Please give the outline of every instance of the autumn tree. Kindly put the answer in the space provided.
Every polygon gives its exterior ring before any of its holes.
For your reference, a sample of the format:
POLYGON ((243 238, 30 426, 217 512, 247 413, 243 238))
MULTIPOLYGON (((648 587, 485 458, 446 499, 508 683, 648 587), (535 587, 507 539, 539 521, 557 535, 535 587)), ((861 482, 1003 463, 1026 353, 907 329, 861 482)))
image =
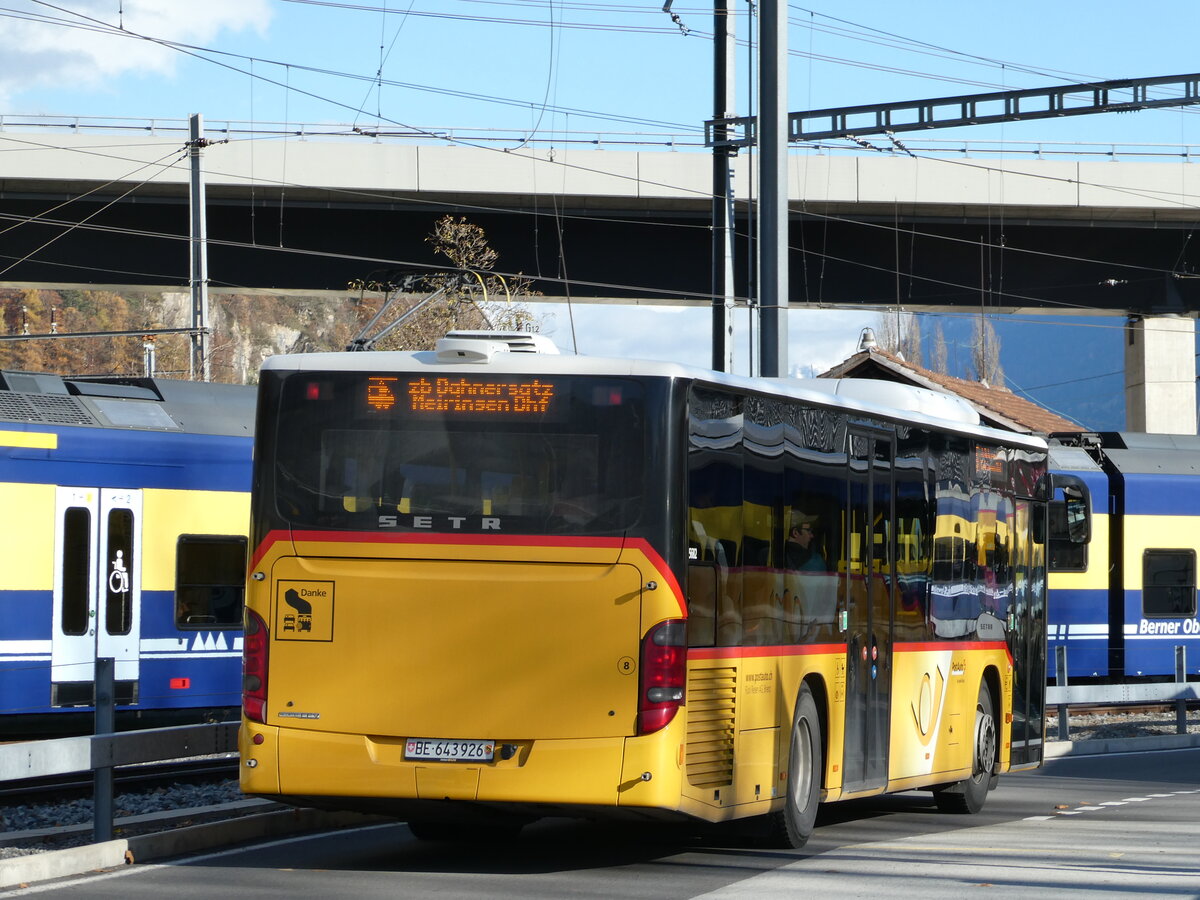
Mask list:
MULTIPOLYGON (((437 340, 452 330, 535 331, 540 326, 537 318, 520 299, 535 296, 530 279, 522 275, 505 277, 493 271, 500 255, 490 246, 483 228, 462 218, 446 215, 437 221, 426 242, 450 263, 446 271, 428 274, 417 279, 394 311, 390 311, 373 329, 376 333, 403 316, 411 317, 374 345, 376 349, 416 350, 433 348, 437 340)), ((360 327, 368 324, 388 298, 401 292, 402 285, 383 283, 366 283, 358 311, 360 327), (368 288, 375 288, 379 296, 368 296, 368 288)))

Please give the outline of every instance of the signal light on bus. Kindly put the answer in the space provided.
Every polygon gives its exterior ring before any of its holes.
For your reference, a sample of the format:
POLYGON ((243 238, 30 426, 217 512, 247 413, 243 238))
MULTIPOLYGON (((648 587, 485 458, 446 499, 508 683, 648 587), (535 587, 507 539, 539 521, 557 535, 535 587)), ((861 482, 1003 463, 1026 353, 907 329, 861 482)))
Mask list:
POLYGON ((172 677, 169 681, 169 688, 173 690, 185 690, 190 689, 190 677, 172 677))
POLYGON ((268 634, 265 623, 257 613, 246 607, 244 614, 243 655, 243 711, 247 720, 265 723, 265 715, 267 684, 268 634))
POLYGON ((666 620, 653 628, 643 639, 641 657, 641 688, 639 702, 638 733, 644 735, 660 730, 672 721, 684 700, 684 684, 686 669, 686 622, 682 620, 666 620))
POLYGON ((620 406, 623 400, 623 391, 621 386, 617 385, 598 385, 592 389, 592 399, 593 405, 598 407, 607 406, 620 406))

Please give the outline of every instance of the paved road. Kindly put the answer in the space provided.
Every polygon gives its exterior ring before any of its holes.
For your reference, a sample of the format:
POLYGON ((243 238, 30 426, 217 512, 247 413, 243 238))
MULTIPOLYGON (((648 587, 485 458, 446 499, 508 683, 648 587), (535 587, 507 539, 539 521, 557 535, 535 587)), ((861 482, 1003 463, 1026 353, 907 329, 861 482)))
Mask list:
POLYGON ((286 896, 294 900, 331 897, 550 898, 572 897, 703 898, 793 898, 800 894, 823 897, 956 898, 981 889, 989 896, 1108 898, 1157 895, 1200 898, 1200 749, 1053 760, 1037 772, 1003 777, 984 812, 971 818, 938 814, 928 794, 912 793, 824 807, 814 837, 803 851, 762 851, 720 829, 699 835, 680 830, 598 826, 559 819, 531 825, 515 844, 486 848, 422 844, 399 824, 276 842, 159 865, 141 865, 0 895, 40 894, 57 898, 187 898, 225 896, 286 896))

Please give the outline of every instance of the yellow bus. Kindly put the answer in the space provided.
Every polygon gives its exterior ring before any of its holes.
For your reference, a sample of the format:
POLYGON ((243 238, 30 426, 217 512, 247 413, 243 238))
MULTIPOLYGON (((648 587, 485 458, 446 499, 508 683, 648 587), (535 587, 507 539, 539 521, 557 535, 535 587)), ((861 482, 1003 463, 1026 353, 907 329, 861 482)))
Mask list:
POLYGON ((382 812, 404 818, 418 838, 509 835, 540 815, 717 821, 757 818, 755 831, 776 845, 799 847, 811 834, 818 804, 893 791, 928 788, 942 809, 977 812, 999 773, 1040 764, 1044 726, 1046 445, 1039 439, 982 428, 974 414, 925 392, 869 383, 750 379, 659 363, 559 355, 543 337, 459 332, 426 353, 362 352, 271 357, 261 372, 252 503, 252 552, 245 621, 241 783, 244 792, 297 805, 382 812), (883 390, 890 407, 859 398, 883 390))

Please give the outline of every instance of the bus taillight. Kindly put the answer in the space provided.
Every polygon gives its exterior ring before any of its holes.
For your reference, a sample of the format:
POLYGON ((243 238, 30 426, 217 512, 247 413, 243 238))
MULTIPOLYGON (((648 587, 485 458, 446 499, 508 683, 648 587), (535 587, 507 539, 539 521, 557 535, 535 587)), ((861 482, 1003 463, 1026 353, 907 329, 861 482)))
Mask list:
POLYGON ((243 659, 243 709, 245 717, 250 721, 265 722, 265 712, 267 692, 268 634, 263 618, 247 607, 244 611, 243 659))
POLYGON ((686 623, 682 620, 668 620, 658 624, 647 634, 642 643, 638 730, 638 734, 648 734, 660 730, 670 723, 684 700, 684 688, 686 668, 686 623))

